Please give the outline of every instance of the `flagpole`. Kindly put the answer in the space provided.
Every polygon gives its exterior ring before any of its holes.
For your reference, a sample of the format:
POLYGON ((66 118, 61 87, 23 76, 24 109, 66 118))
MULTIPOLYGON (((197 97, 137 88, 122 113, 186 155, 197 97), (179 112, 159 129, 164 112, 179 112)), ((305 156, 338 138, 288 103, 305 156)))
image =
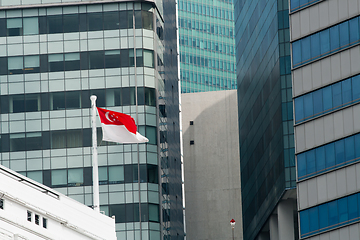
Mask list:
POLYGON ((93 202, 94 210, 98 212, 100 212, 99 203, 99 187, 98 166, 98 162, 97 143, 96 122, 96 102, 97 96, 93 95, 89 98, 91 99, 92 113, 91 123, 92 125, 92 146, 93 162, 92 160, 93 166, 93 202))

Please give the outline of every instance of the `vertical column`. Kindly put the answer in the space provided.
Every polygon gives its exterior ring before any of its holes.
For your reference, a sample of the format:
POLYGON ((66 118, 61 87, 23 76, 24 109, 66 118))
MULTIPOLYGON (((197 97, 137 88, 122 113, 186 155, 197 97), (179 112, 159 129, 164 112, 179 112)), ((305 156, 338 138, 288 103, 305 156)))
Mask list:
POLYGON ((279 238, 278 220, 278 215, 271 215, 269 220, 270 236, 270 240, 278 240, 279 238))
POLYGON ((278 228, 279 240, 284 240, 295 239, 294 232, 294 217, 293 219, 294 206, 293 202, 290 200, 286 200, 284 201, 280 201, 279 205, 278 206, 278 228))

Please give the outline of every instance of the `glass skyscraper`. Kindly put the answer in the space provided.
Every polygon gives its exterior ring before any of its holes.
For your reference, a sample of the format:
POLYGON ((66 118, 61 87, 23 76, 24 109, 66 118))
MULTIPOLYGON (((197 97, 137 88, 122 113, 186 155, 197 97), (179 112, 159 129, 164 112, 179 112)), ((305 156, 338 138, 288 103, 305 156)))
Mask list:
POLYGON ((359 2, 347 0, 337 1, 333 0, 323 1, 302 1, 290 0, 290 21, 292 53, 292 77, 293 85, 295 137, 296 147, 298 209, 300 225, 300 237, 311 240, 316 239, 359 239, 360 195, 359 173, 360 145, 360 103, 360 54, 360 17, 359 2))
POLYGON ((101 141, 101 129, 98 127, 100 202, 100 209, 110 216, 115 216, 117 237, 123 240, 146 239, 154 240, 167 239, 184 239, 182 206, 179 119, 179 105, 176 15, 175 1, 102 1, 32 0, 22 1, 2 0, 0 10, 0 29, 1 147, 1 164, 59 191, 88 206, 92 206, 92 171, 90 111, 90 95, 97 95, 97 106, 132 115, 137 123, 139 132, 150 140, 147 144, 114 144, 101 141))
POLYGON ((289 16, 288 0, 236 0, 235 4, 236 62, 238 93, 238 111, 239 115, 241 182, 244 240, 263 239, 296 239, 297 234, 296 201, 296 174, 295 169, 292 89, 290 51, 289 16))
POLYGON ((210 1, 194 0, 178 0, 179 31, 180 57, 180 67, 181 93, 199 92, 221 90, 232 89, 236 89, 235 61, 234 40, 233 0, 214 0, 210 1))

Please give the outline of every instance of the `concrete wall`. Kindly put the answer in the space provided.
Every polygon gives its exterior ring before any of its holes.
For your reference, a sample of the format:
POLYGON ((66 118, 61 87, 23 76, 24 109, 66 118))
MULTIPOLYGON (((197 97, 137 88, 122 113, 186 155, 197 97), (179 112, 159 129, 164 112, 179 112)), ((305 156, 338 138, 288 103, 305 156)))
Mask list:
POLYGON ((235 232, 235 239, 240 240, 242 238, 240 166, 238 137, 237 102, 237 94, 235 89, 228 91, 221 91, 211 92, 182 94, 182 113, 184 157, 186 224, 187 239, 206 240, 228 240, 232 239, 232 232, 230 224, 231 219, 236 219, 235 232), (190 141, 194 141, 194 145, 190 145, 190 141), (190 125, 190 121, 193 121, 193 125, 190 125))

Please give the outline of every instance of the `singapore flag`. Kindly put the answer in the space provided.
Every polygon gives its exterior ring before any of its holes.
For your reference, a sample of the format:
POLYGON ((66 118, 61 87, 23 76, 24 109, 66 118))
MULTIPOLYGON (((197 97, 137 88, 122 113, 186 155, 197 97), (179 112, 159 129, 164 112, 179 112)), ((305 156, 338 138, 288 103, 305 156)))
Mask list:
POLYGON ((125 114, 104 109, 97 107, 97 108, 101 122, 103 135, 103 140, 106 141, 121 143, 141 143, 148 142, 148 139, 137 132, 137 127, 134 120, 131 116, 125 114))

